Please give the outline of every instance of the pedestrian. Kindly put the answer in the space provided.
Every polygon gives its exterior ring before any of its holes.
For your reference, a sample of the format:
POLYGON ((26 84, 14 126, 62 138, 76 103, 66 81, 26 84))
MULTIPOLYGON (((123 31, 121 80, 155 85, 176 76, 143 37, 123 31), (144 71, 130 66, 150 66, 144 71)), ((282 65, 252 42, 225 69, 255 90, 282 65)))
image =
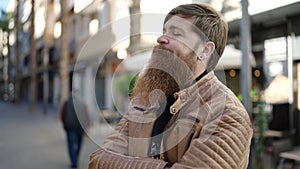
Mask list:
POLYGON ((85 104, 81 101, 77 95, 72 96, 71 94, 62 106, 61 112, 60 112, 62 124, 66 134, 68 152, 71 164, 70 163, 70 168, 77 168, 79 160, 79 156, 83 141, 84 132, 84 128, 88 127, 90 122, 88 113, 85 104))
POLYGON ((228 24, 220 14, 208 4, 202 3, 198 4, 194 3, 178 6, 170 11, 164 20, 163 33, 157 40, 158 44, 153 50, 151 58, 148 64, 139 75, 132 92, 131 99, 128 110, 117 126, 114 133, 105 139, 103 145, 90 155, 89 169, 136 169, 153 168, 157 169, 170 168, 174 169, 191 168, 205 169, 209 168, 242 169, 247 168, 251 141, 253 133, 251 122, 247 112, 234 93, 218 80, 214 74, 214 70, 224 50, 226 44, 228 31, 228 24))

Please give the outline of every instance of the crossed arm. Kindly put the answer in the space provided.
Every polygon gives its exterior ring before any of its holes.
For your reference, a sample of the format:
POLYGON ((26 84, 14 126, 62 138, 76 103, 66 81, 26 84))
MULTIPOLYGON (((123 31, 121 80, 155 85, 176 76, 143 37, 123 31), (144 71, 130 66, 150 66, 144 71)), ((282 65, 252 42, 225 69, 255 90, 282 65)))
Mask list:
POLYGON ((248 161, 249 147, 250 145, 249 140, 251 140, 252 132, 251 124, 241 116, 232 116, 232 114, 239 114, 235 112, 230 112, 230 113, 223 115, 212 135, 204 142, 197 138, 192 140, 189 148, 181 159, 171 166, 168 162, 158 159, 143 157, 133 157, 127 155, 128 143, 128 120, 124 117, 120 122, 115 133, 108 137, 104 144, 104 147, 98 149, 98 150, 91 154, 90 158, 89 169, 112 169, 116 168, 121 169, 140 169, 149 168, 160 169, 173 168, 171 169, 180 168, 234 168, 239 169, 247 167, 248 161))

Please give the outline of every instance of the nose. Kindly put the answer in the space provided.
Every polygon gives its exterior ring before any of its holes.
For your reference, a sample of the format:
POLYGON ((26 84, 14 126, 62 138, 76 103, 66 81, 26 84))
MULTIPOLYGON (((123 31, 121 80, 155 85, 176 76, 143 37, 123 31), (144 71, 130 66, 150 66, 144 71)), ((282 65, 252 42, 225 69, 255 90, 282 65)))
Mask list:
POLYGON ((158 37, 157 42, 160 44, 168 44, 169 42, 169 38, 165 35, 160 35, 162 36, 158 37))

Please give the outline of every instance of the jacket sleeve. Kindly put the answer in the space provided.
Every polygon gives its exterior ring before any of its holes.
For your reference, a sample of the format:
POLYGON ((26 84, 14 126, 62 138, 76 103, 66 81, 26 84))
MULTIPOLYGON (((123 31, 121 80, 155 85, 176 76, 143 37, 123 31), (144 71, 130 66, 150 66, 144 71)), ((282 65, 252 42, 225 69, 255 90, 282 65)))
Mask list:
POLYGON ((172 165, 171 169, 194 168, 205 169, 209 168, 222 169, 247 169, 251 140, 253 132, 251 122, 248 116, 247 112, 240 109, 241 110, 226 110, 226 112, 222 114, 219 120, 213 120, 209 123, 205 124, 202 128, 203 133, 191 141, 191 143, 188 149, 180 160, 172 165), (212 127, 215 123, 216 127, 212 127))
POLYGON ((156 169, 163 169, 167 166, 167 162, 161 160, 149 158, 133 157, 128 156, 109 151, 103 148, 101 148, 91 154, 90 159, 89 165, 88 169, 116 169, 114 168, 123 169, 143 169, 147 168, 156 169))
POLYGON ((60 117, 61 122, 64 123, 65 119, 66 107, 66 103, 64 103, 61 107, 59 115, 60 117))
POLYGON ((143 169, 147 168, 156 169, 162 169, 168 164, 165 161, 156 159, 148 158, 136 157, 128 156, 128 120, 125 115, 121 120, 118 125, 114 133, 104 140, 103 146, 91 154, 90 157, 89 165, 88 169, 112 169, 116 168, 121 169, 143 169))

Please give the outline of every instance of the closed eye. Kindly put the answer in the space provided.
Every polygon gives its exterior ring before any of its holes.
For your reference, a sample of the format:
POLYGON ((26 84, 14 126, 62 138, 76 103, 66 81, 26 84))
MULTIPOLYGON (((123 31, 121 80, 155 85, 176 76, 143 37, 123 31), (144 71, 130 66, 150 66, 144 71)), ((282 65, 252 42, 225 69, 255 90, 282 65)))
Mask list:
POLYGON ((165 28, 164 26, 163 30, 163 34, 168 34, 175 37, 183 36, 184 35, 184 31, 183 29, 173 25, 169 26, 171 27, 165 28))
POLYGON ((174 32, 173 35, 177 37, 180 36, 182 36, 182 34, 177 32, 174 32))

